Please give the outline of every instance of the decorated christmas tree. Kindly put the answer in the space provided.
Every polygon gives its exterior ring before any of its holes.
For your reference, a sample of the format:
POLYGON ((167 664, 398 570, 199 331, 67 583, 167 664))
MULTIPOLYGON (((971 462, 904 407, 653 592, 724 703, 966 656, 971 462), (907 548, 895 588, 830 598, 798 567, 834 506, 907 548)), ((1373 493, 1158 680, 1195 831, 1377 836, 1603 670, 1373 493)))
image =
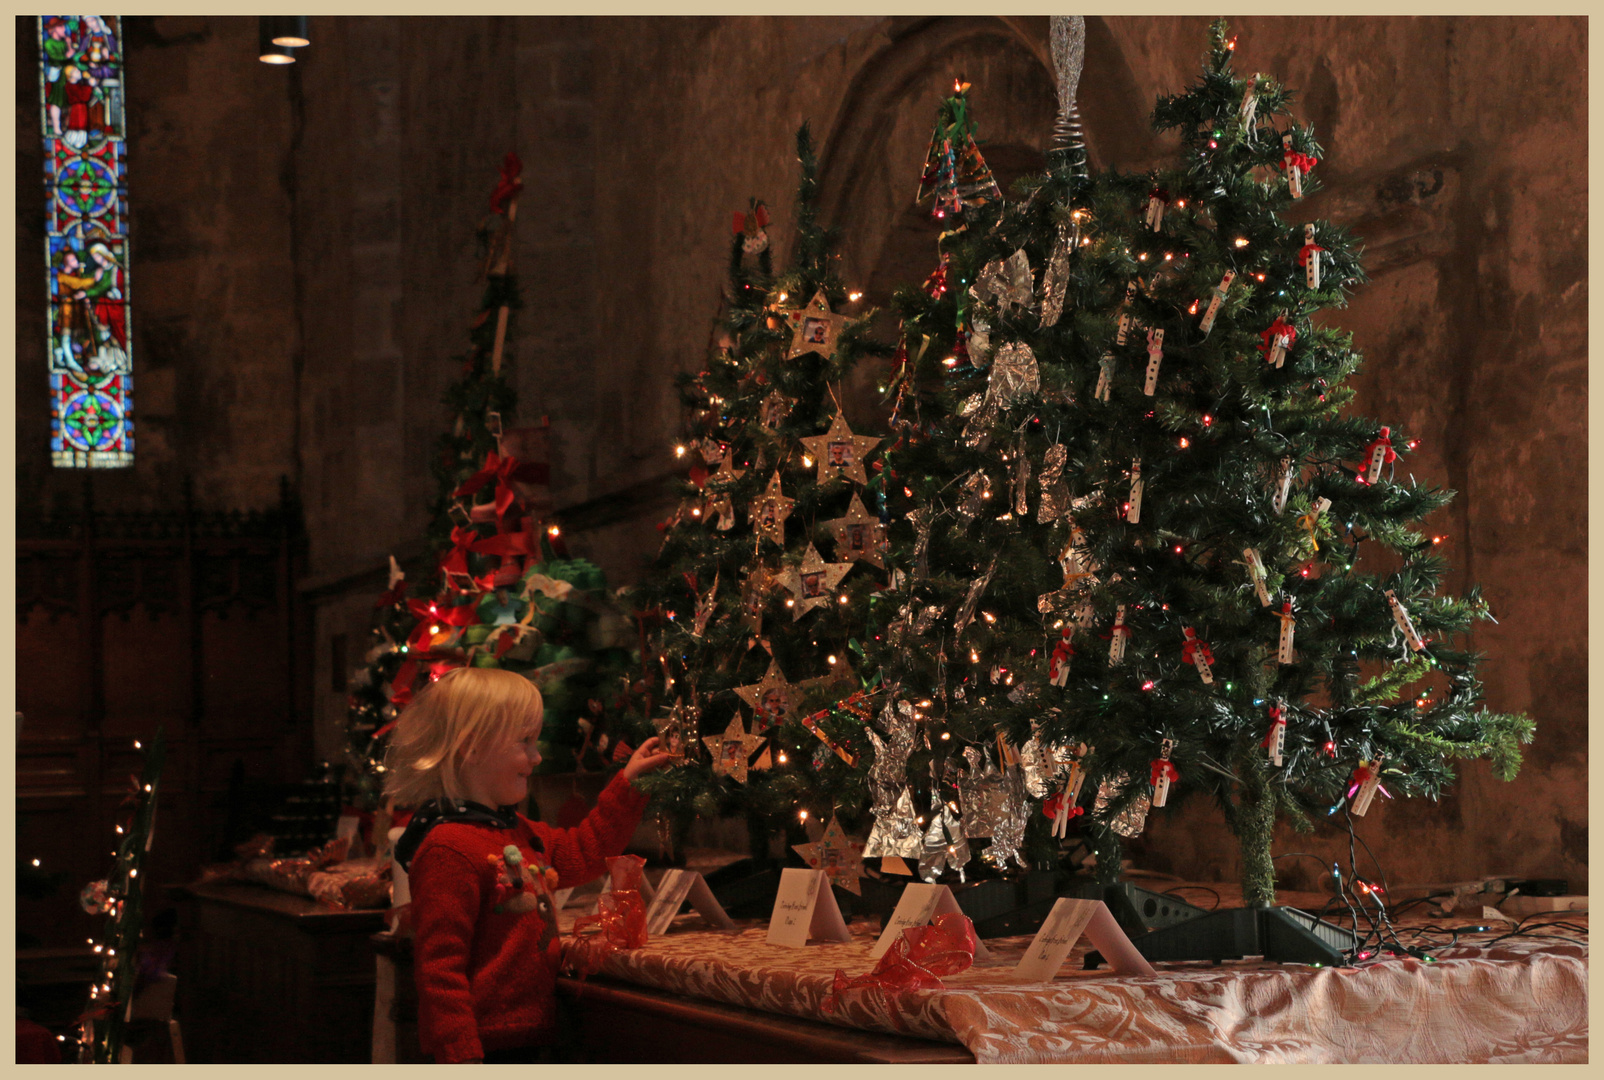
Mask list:
POLYGON ((117 812, 116 839, 112 866, 106 878, 89 884, 80 892, 80 903, 90 915, 106 915, 107 921, 99 942, 92 942, 100 966, 78 1029, 79 1060, 99 1064, 121 1062, 128 1015, 135 991, 138 969, 136 958, 144 923, 142 901, 145 882, 139 875, 154 840, 154 823, 165 752, 164 732, 160 729, 148 745, 136 739, 132 746, 142 757, 141 773, 129 776, 127 792, 117 812))
POLYGON ((791 266, 774 274, 763 203, 736 215, 727 293, 710 355, 703 368, 678 382, 688 423, 676 451, 687 470, 682 503, 663 529, 663 543, 651 575, 633 594, 636 605, 662 619, 652 646, 660 669, 652 726, 684 754, 683 766, 645 778, 660 813, 682 824, 692 817, 744 816, 752 826, 753 850, 765 854, 770 834, 785 828, 797 839, 802 821, 822 822, 838 811, 849 828, 859 825, 864 798, 864 724, 878 680, 861 671, 865 630, 884 583, 882 487, 876 458, 882 435, 848 422, 840 386, 862 357, 889 352, 866 338, 868 312, 840 313, 856 301, 833 270, 832 238, 816 219, 817 164, 806 124, 796 136, 801 169, 791 266))
POLYGON ((1067 542, 1064 647, 1042 690, 1040 733, 1052 743, 1085 745, 1084 775, 1105 793, 1094 819, 1129 822, 1190 788, 1214 796, 1241 845, 1243 894, 1249 907, 1274 903, 1271 833, 1279 817, 1303 825, 1339 810, 1362 816, 1375 796, 1437 796, 1453 779, 1452 759, 1487 757, 1500 777, 1511 778, 1533 729, 1529 718, 1486 711, 1466 632, 1490 612, 1475 589, 1458 598, 1440 589, 1447 567, 1423 521, 1453 494, 1415 480, 1405 462, 1415 443, 1406 432, 1354 413, 1348 381, 1362 362, 1348 333, 1314 321, 1318 311, 1344 305, 1349 287, 1364 281, 1353 241, 1339 225, 1300 216, 1300 199, 1318 189, 1315 133, 1288 118, 1289 92, 1270 77, 1235 75, 1224 22, 1217 22, 1199 83, 1155 106, 1153 125, 1182 135, 1183 158, 1139 200, 1143 223, 1121 239, 1132 259, 1127 323, 1100 330, 1109 351, 1025 324, 1017 328, 1039 357, 1058 361, 1075 404, 1055 455, 1068 486, 1062 528, 1067 542))
POLYGON ((433 471, 439 486, 426 539, 432 561, 408 574, 392 557, 389 588, 377 601, 372 645, 353 682, 346 730, 359 801, 369 810, 380 803, 385 745, 396 715, 421 683, 457 666, 503 667, 521 673, 539 685, 546 703, 541 745, 545 772, 608 767, 621 744, 618 737, 625 708, 623 678, 634 632, 607 593, 603 572, 585 559, 569 558, 547 496, 546 423, 513 428, 515 393, 508 379, 507 343, 520 298, 511 253, 521 179, 517 157, 509 153, 490 203, 492 212, 481 232, 485 289, 458 377, 443 399, 454 415, 453 425, 440 439, 433 471))
MULTIPOLYGON (((1075 20, 1054 20, 1061 106, 1047 173, 1020 180, 1013 201, 962 180, 960 170, 925 170, 926 187, 939 228, 938 265, 922 287, 899 293, 903 340, 895 379, 894 442, 887 455, 896 615, 873 651, 889 691, 873 773, 875 825, 865 855, 916 860, 925 879, 983 871, 1016 873, 1028 865, 1053 867, 1073 828, 1064 787, 1078 794, 1082 773, 1054 695, 1064 659, 1062 628, 1079 603, 1071 545, 1069 455, 1085 456, 1084 430, 1074 416, 1084 390, 1076 384, 1085 362, 1097 363, 1120 333, 1127 282, 1137 267, 1124 241, 1135 221, 1128 209, 1142 181, 1088 170, 1074 102, 1083 39, 1075 20)), ((947 156, 972 163, 980 160, 965 83, 940 105, 932 147, 963 147, 947 156)), ((1101 825, 1100 864, 1117 873, 1118 847, 1101 825)))

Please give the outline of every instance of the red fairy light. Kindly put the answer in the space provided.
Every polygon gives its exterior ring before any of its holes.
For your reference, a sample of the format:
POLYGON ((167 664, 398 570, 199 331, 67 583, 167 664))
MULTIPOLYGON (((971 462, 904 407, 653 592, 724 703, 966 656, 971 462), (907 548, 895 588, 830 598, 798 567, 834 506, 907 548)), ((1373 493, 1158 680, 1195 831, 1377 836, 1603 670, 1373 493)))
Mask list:
POLYGON ((1153 689, 1155 684, 1153 681, 1149 680, 1144 682, 1142 688, 1145 691, 1149 691, 1153 689))
POLYGON ((1188 314, 1196 314, 1199 306, 1199 301, 1195 298, 1188 310, 1188 314))
POLYGON ((1202 417, 1202 421, 1205 427, 1211 426, 1213 422, 1213 419, 1211 415, 1206 414, 1202 417))

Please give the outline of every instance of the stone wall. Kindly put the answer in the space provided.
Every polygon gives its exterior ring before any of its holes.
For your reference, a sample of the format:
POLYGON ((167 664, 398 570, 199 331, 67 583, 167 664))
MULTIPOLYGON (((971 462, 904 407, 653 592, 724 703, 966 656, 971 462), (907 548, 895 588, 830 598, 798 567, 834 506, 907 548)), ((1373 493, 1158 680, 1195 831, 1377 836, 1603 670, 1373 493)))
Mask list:
MULTIPOLYGON (((306 593, 317 604, 316 737, 325 754, 338 747, 343 697, 329 642, 363 640, 386 554, 415 552, 433 485, 427 463, 480 289, 473 234, 508 149, 525 161, 516 255, 525 299, 509 349, 522 419, 553 418, 553 492, 574 548, 626 583, 655 551, 680 416, 672 378, 704 357, 723 279, 729 216, 754 195, 769 201, 778 256, 789 248, 796 126, 809 120, 821 155, 823 216, 842 230, 841 270, 873 306, 932 268, 934 229, 911 204, 936 102, 956 75, 968 78, 990 160, 1005 180, 1038 166, 1054 103, 1045 17, 477 18, 313 18, 314 45, 288 70, 256 64, 248 18, 128 19, 139 464, 125 482, 96 481, 134 504, 174 498, 180 474, 194 472, 203 502, 264 507, 281 472, 292 476, 305 506, 311 549, 306 593)), ((1342 220, 1364 239, 1371 282, 1328 321, 1350 329, 1367 357, 1356 409, 1424 436, 1413 471, 1461 494, 1437 522, 1458 588, 1481 582, 1501 622, 1477 632, 1493 708, 1532 712, 1540 731, 1520 780, 1503 786, 1475 764, 1441 805, 1386 804, 1363 828, 1394 880, 1455 879, 1483 871, 1564 875, 1585 888, 1585 97, 1586 23, 1582 19, 1241 18, 1237 68, 1273 72, 1294 88, 1325 149, 1322 192, 1302 212, 1342 220)), ((1130 169, 1157 162, 1171 146, 1146 124, 1151 101, 1194 76, 1205 45, 1205 18, 1090 18, 1081 103, 1095 162, 1130 169)), ((31 54, 19 43, 19 508, 41 508, 77 480, 46 467, 40 216, 26 205, 39 173, 31 54)), ((1134 854, 1146 866, 1202 877, 1236 872, 1217 812, 1190 802, 1155 816, 1134 854)), ((849 414, 872 411, 870 371, 847 388, 849 414)), ((1347 837, 1297 838, 1298 850, 1337 853, 1347 837)))

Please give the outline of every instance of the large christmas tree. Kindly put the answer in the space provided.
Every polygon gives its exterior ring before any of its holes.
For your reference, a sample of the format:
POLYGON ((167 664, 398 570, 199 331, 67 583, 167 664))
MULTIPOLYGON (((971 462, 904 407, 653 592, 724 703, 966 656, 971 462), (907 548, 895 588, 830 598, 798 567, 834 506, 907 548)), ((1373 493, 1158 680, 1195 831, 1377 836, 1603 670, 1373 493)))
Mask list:
POLYGON ((863 722, 874 687, 859 671, 871 606, 884 585, 878 431, 855 430, 845 415, 840 387, 862 357, 888 351, 866 338, 867 312, 839 313, 855 301, 835 272, 830 235, 816 220, 817 164, 806 124, 796 137, 801 174, 790 268, 774 275, 763 204, 737 215, 727 296, 706 367, 679 380, 688 429, 676 451, 687 469, 682 504, 668 523, 654 571, 633 595, 638 606, 665 619, 653 645, 661 674, 653 725, 685 751, 685 766, 645 778, 661 813, 682 823, 694 816, 744 816, 752 826, 754 851, 765 852, 769 834, 839 812, 850 827, 864 803, 863 722))
POLYGON ((1474 588, 1459 598, 1440 590, 1447 567, 1421 523, 1453 494, 1416 481, 1400 464, 1413 445, 1407 433, 1354 413, 1348 380, 1362 363, 1349 334, 1313 321, 1320 309, 1340 307, 1363 276, 1353 242, 1340 226, 1299 216, 1299 199, 1317 188, 1314 132, 1288 119, 1289 92, 1266 76, 1237 77, 1224 21, 1214 24, 1201 80, 1183 94, 1158 100, 1153 125, 1181 133, 1184 154, 1142 199, 1143 222, 1122 239, 1135 261, 1129 327, 1104 365, 1096 347, 1071 347, 1026 324, 1018 329, 1039 356, 1060 357, 1077 402, 1063 457, 1075 583, 1057 686, 1047 688, 1040 730, 1055 742, 1087 744, 1086 774, 1119 790, 1096 815, 1108 819, 1165 803, 1170 788, 1204 790, 1216 798, 1242 847, 1244 897, 1250 907, 1274 902, 1271 834, 1279 816, 1303 825, 1346 805, 1361 814, 1375 794, 1436 796, 1452 781, 1452 759, 1487 757, 1507 780, 1533 727, 1529 718, 1486 711, 1465 632, 1489 610, 1474 588))
POLYGON ((625 707, 621 678, 629 662, 630 626, 608 595, 601 570, 584 559, 569 558, 547 497, 546 424, 512 427, 516 398, 510 382, 509 340, 520 295, 511 258, 522 167, 510 153, 490 202, 491 213, 481 231, 485 288, 458 377, 443 398, 455 419, 440 438, 433 470, 438 486, 426 538, 429 560, 409 575, 393 558, 389 589, 377 600, 372 646, 351 684, 347 757, 356 766, 354 785, 359 803, 371 809, 381 801, 384 748, 398 710, 410 700, 420 682, 458 666, 503 667, 523 674, 539 686, 544 697, 543 772, 610 765, 625 707))

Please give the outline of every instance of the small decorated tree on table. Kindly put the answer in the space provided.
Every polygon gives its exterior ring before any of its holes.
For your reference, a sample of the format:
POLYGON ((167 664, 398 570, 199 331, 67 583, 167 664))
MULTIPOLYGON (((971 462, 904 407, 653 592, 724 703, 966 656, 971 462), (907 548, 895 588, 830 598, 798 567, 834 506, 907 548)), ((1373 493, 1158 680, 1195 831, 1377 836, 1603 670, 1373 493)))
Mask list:
POLYGON ((796 136, 801 170, 791 267, 774 275, 763 203, 736 215, 726 304, 706 367, 679 380, 688 429, 675 451, 687 470, 682 503, 663 528, 663 545, 649 578, 633 594, 638 607, 663 619, 653 645, 654 662, 662 671, 652 725, 683 754, 683 765, 643 779, 661 813, 683 823, 694 817, 744 816, 751 826, 754 852, 766 854, 769 834, 839 815, 848 828, 858 824, 864 807, 864 725, 876 680, 860 674, 865 627, 884 584, 882 482, 876 459, 882 436, 848 422, 840 386, 861 357, 887 351, 865 337, 868 313, 840 314, 857 301, 832 269, 831 237, 816 219, 817 164, 806 124, 796 136))
POLYGON ((584 559, 569 558, 547 494, 546 424, 512 428, 515 394, 506 376, 507 343, 519 301, 511 254, 521 180, 518 159, 509 153, 491 201, 491 225, 483 229, 485 290, 459 377, 444 398, 454 414, 453 427, 440 438, 434 473, 439 486, 426 539, 434 561, 410 580, 392 557, 389 589, 377 600, 373 644, 353 682, 348 717, 348 757, 357 765, 354 786, 363 808, 375 809, 381 800, 384 751, 399 708, 409 701, 421 681, 462 665, 503 667, 523 674, 540 687, 545 701, 542 772, 606 768, 625 745, 618 738, 626 705, 622 676, 629 662, 630 626, 609 597, 601 570, 584 559))
POLYGON ((1157 101, 1153 125, 1182 134, 1184 155, 1141 199, 1144 221, 1126 239, 1137 269, 1128 311, 1135 324, 1105 366, 1086 353, 1070 358, 1079 400, 1066 468, 1082 578, 1066 639, 1072 648, 1043 731, 1088 745, 1087 775, 1114 787, 1102 815, 1139 813, 1189 789, 1211 793, 1241 845, 1244 898, 1251 909, 1273 904, 1272 828, 1282 816, 1301 826, 1339 810, 1362 816, 1375 796, 1437 795, 1453 780, 1452 759, 1487 757, 1504 779, 1513 775, 1532 721, 1483 708, 1476 657, 1462 637, 1489 609, 1474 588, 1459 598, 1440 590, 1447 566, 1421 521, 1450 500, 1452 493, 1419 483, 1399 466, 1416 443, 1406 432, 1350 412, 1349 379, 1362 362, 1348 334, 1313 321, 1317 311, 1344 304, 1348 288, 1364 279, 1346 231, 1325 220, 1298 221, 1298 200, 1315 190, 1319 149, 1309 128, 1285 121, 1289 92, 1267 76, 1238 77, 1230 68, 1233 45, 1221 21, 1213 26, 1201 81, 1184 93, 1157 101))

